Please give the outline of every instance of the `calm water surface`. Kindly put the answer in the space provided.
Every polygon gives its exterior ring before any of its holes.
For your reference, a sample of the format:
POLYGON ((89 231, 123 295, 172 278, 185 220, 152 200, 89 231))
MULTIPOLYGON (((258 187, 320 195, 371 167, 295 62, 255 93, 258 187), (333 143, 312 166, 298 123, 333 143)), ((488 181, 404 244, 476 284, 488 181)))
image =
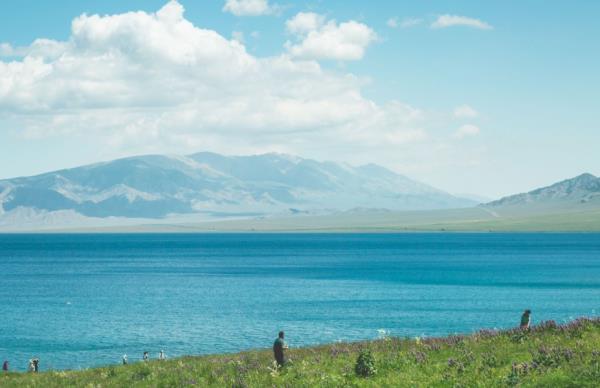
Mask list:
POLYGON ((118 363, 125 352, 131 361, 139 360, 146 349, 154 358, 162 348, 169 357, 186 354, 233 352, 244 349, 269 347, 278 330, 285 329, 290 345, 295 346, 378 337, 379 328, 400 336, 429 336, 476 331, 481 328, 505 328, 517 325, 522 309, 532 308, 534 321, 551 319, 563 321, 582 315, 595 316, 600 312, 600 234, 447 234, 429 233, 423 234, 188 234, 42 235, 0 235, 0 360, 9 359, 12 369, 25 370, 29 357, 39 356, 42 369, 78 368, 118 363))

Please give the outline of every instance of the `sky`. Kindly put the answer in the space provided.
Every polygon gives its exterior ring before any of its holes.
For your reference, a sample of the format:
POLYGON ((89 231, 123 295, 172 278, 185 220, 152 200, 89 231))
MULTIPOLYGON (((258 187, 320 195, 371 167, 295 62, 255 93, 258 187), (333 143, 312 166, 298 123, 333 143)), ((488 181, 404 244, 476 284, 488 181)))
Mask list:
POLYGON ((212 151, 230 155, 278 152, 354 164, 377 163, 407 176, 455 194, 473 194, 493 198, 529 190, 587 172, 600 176, 600 22, 600 1, 455 1, 434 0, 406 1, 311 0, 299 1, 253 0, 158 1, 152 0, 64 0, 60 2, 21 1, 0 3, 0 179, 22 176, 123 157, 150 153, 177 154, 212 151))

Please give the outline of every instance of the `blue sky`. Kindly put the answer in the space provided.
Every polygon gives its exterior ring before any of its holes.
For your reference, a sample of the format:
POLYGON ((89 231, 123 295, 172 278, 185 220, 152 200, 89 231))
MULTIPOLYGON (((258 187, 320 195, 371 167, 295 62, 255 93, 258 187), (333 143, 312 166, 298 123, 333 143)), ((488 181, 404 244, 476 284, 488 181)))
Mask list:
POLYGON ((207 149, 223 153, 288 152, 307 157, 359 163, 374 162, 453 193, 471 193, 494 197, 524 191, 585 172, 600 174, 600 44, 599 3, 595 1, 409 1, 268 1, 267 8, 255 9, 236 12, 224 8, 225 1, 179 1, 172 16, 201 30, 217 34, 150 36, 143 26, 160 31, 162 20, 155 15, 167 1, 93 1, 71 0, 58 3, 31 1, 8 2, 0 6, 0 136, 0 179, 143 153, 188 153, 207 149), (146 15, 107 20, 103 17, 140 10, 146 15), (72 30, 72 20, 85 13, 79 32, 72 30), (50 39, 53 44, 31 45, 37 39, 50 39), (315 20, 316 26, 306 26, 306 20, 315 20))

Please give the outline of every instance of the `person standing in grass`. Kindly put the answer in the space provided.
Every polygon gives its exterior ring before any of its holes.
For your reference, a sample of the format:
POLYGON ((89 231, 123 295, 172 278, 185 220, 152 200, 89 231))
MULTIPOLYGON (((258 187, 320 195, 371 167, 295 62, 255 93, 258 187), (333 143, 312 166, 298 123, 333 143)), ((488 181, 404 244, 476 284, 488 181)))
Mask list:
POLYGON ((531 310, 528 309, 524 311, 521 318, 520 328, 523 329, 528 329, 530 325, 531 317, 530 319, 531 310))
POLYGON ((124 354, 122 358, 122 363, 123 365, 127 365, 128 363, 128 358, 126 354, 124 354))
POLYGON ((285 335, 283 331, 279 331, 278 337, 275 341, 273 345, 273 349, 275 360, 278 366, 282 367, 285 363, 284 349, 288 349, 288 347, 284 340, 284 335, 285 335))
POLYGON ((143 361, 146 362, 149 360, 149 356, 147 351, 146 350, 143 354, 143 361))
POLYGON ((9 363, 6 359, 3 363, 3 365, 2 369, 4 372, 8 372, 9 368, 9 363))

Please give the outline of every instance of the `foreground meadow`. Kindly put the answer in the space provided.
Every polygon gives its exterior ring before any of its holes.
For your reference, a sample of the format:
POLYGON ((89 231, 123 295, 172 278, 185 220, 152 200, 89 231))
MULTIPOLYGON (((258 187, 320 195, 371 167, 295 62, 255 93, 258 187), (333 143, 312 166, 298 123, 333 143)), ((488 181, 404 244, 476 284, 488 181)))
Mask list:
POLYGON ((598 387, 600 383, 600 318, 582 318, 564 325, 558 325, 551 321, 535 326, 528 330, 481 331, 472 335, 420 339, 385 338, 378 340, 353 343, 343 343, 288 350, 288 356, 291 361, 281 370, 273 367, 271 350, 257 350, 228 355, 190 356, 164 361, 141 362, 123 366, 119 365, 76 371, 53 371, 38 373, 6 373, 0 376, 0 386, 5 387, 208 387, 336 387, 340 386, 355 387, 502 387, 511 386, 534 387, 598 387))

